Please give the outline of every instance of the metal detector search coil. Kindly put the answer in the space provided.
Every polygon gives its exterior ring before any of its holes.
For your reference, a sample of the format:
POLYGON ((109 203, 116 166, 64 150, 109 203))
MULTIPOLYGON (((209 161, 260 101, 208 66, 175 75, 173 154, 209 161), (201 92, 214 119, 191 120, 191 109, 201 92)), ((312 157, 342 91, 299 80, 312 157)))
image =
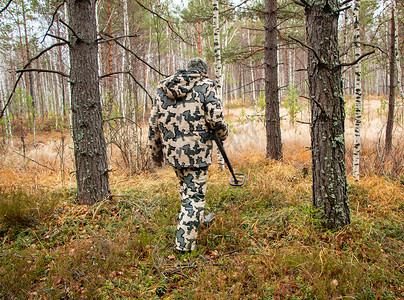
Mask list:
POLYGON ((230 179, 230 185, 233 186, 241 186, 244 184, 246 176, 242 173, 234 173, 233 169, 227 156, 222 143, 218 137, 216 131, 213 131, 212 134, 217 145, 232 175, 230 179))
POLYGON ((230 185, 233 186, 242 186, 244 184, 246 176, 242 173, 235 173, 230 179, 230 185))

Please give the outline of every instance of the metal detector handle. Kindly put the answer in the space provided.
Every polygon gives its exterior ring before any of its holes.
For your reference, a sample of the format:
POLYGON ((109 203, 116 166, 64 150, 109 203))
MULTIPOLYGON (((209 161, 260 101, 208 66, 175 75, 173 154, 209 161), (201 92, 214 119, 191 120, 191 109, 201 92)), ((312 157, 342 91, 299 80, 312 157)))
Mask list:
POLYGON ((238 181, 236 177, 232 167, 226 153, 222 143, 218 137, 217 134, 216 130, 215 129, 212 133, 212 134, 217 145, 229 169, 233 177, 236 184, 238 183, 238 181))

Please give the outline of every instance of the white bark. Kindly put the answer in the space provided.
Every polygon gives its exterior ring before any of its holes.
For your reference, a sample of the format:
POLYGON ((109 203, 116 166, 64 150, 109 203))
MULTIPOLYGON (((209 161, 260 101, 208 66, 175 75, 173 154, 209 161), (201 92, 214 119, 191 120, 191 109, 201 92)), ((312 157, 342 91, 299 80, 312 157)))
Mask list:
MULTIPOLYGON (((119 97, 120 97, 120 104, 122 112, 122 115, 125 119, 126 115, 126 111, 125 92, 125 79, 127 75, 125 74, 121 74, 119 97)), ((129 26, 128 9, 128 5, 127 0, 123 0, 123 10, 124 32, 124 36, 126 36, 129 34, 129 26)), ((126 50, 122 49, 123 53, 122 54, 122 62, 121 71, 124 72, 127 70, 128 62, 128 55, 126 50)), ((126 37, 123 40, 123 44, 127 49, 128 47, 128 38, 126 37)))
MULTIPOLYGON (((219 14, 219 5, 218 0, 212 0, 213 8, 213 16, 214 38, 214 49, 215 65, 214 63, 215 69, 215 79, 217 87, 217 96, 219 101, 223 102, 222 91, 222 65, 221 58, 220 37, 219 14)), ((218 164, 221 169, 224 169, 224 160, 218 149, 217 158, 218 164)), ((224 108, 224 103, 222 103, 222 104, 224 108)))
MULTIPOLYGON (((255 82, 254 84, 255 79, 253 67, 253 63, 251 58, 251 64, 250 69, 252 84, 252 96, 254 107, 254 115, 257 111, 257 101, 255 89, 255 82)), ((251 45, 250 32, 250 30, 247 30, 247 35, 248 45, 251 45)))
MULTIPOLYGON (((6 125, 7 139, 7 143, 12 147, 13 147, 12 130, 11 121, 9 116, 8 107, 5 109, 4 116, 5 120, 6 118, 6 125)), ((1 84, 0 103, 0 109, 3 109, 5 105, 3 98, 3 85, 1 84)))
MULTIPOLYGON (((362 102, 361 77, 361 62, 358 62, 355 66, 355 135, 354 139, 353 162, 353 175, 355 180, 359 180, 360 150, 360 143, 361 145, 360 136, 360 131, 362 118, 361 114, 362 102)), ((359 21, 360 0, 355 0, 354 15, 354 34, 355 56, 357 58, 361 56, 360 34, 359 21)))

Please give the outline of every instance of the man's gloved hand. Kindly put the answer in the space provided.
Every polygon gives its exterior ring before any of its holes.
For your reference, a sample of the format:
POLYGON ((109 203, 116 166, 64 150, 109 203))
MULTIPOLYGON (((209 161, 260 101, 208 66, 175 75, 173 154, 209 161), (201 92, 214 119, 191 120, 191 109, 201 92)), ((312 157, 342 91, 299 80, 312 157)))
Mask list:
POLYGON ((218 123, 215 129, 217 134, 218 138, 222 141, 226 140, 228 136, 228 125, 225 123, 218 123))
POLYGON ((158 167, 162 167, 163 161, 164 161, 162 152, 161 154, 154 156, 152 156, 152 161, 154 165, 154 166, 158 167))

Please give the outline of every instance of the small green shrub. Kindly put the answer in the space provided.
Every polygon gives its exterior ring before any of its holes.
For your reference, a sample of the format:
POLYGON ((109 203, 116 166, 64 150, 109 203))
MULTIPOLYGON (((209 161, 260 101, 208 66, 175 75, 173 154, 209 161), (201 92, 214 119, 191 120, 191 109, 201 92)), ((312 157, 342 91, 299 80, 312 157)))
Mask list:
POLYGON ((50 194, 45 191, 40 191, 30 192, 20 188, 6 190, 0 188, 0 222, 6 225, 6 227, 27 227, 31 226, 42 219, 50 215, 53 211, 59 198, 56 194, 50 194))

